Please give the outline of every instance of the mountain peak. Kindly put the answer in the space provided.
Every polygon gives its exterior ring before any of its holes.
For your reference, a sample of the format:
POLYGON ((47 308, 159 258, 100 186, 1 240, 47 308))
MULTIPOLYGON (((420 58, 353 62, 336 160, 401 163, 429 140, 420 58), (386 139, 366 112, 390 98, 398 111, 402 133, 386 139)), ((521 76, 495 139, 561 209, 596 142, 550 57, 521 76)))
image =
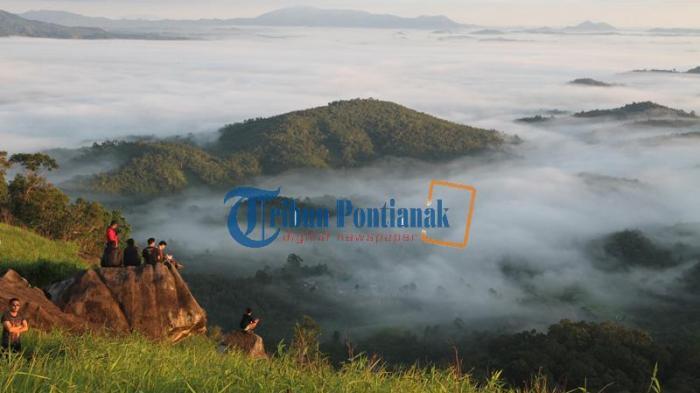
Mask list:
POLYGON ((409 28, 428 29, 453 28, 463 26, 454 21, 443 15, 423 15, 416 17, 404 17, 388 14, 376 14, 361 10, 321 8, 308 6, 295 6, 273 10, 254 18, 237 19, 233 21, 248 24, 287 26, 323 27, 385 28, 409 28))
POLYGON ((563 29, 567 31, 590 32, 605 32, 616 31, 617 28, 607 23, 601 22, 596 22, 587 20, 574 26, 570 26, 563 29))

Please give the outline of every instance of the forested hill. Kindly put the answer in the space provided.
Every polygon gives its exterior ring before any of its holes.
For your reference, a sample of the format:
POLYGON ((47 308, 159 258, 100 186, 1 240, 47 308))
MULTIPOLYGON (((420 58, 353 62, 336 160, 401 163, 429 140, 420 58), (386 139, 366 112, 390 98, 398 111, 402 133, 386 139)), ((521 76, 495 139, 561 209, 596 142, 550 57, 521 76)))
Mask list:
POLYGON ((670 108, 650 101, 644 102, 635 102, 618 108, 601 110, 599 109, 581 112, 574 114, 574 117, 583 118, 610 118, 622 120, 626 119, 643 118, 670 118, 693 119, 699 119, 694 111, 686 112, 682 110, 670 108))
POLYGON ((209 146, 201 147, 182 139, 165 141, 153 140, 113 142, 92 145, 78 160, 95 163, 101 160, 116 160, 120 165, 114 170, 94 176, 81 184, 92 190, 118 194, 152 195, 163 192, 176 192, 193 185, 229 187, 257 175, 278 173, 295 168, 337 168, 362 166, 384 157, 407 157, 429 161, 446 160, 496 148, 506 143, 510 138, 500 132, 476 128, 444 120, 389 102, 370 99, 356 99, 331 103, 326 106, 293 112, 267 118, 259 118, 225 126, 221 130, 217 141, 209 146))
POLYGON ((451 122, 409 109, 394 103, 370 99, 358 99, 333 102, 326 106, 289 113, 265 119, 256 119, 223 127, 216 149, 220 154, 250 152, 256 156, 265 172, 278 172, 286 168, 307 166, 320 167, 346 167, 359 166, 385 156, 409 157, 426 160, 445 160, 499 145, 504 142, 504 136, 496 132, 467 126, 451 122))

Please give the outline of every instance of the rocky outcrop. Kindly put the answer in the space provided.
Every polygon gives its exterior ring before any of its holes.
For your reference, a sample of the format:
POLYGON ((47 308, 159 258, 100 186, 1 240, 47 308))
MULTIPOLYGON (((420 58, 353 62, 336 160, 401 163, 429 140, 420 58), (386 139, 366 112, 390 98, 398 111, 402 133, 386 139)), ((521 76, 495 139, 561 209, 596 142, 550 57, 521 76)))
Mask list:
POLYGON ((22 304, 21 313, 27 320, 31 328, 36 328, 42 330, 48 330, 57 327, 70 331, 83 331, 87 329, 87 323, 79 318, 63 311, 49 300, 41 289, 31 286, 25 278, 21 277, 16 271, 9 269, 0 279, 0 308, 3 312, 11 298, 19 298, 22 304))
POLYGON ((104 268, 86 271, 68 280, 54 284, 47 289, 54 303, 63 311, 86 321, 93 326, 116 332, 138 332, 149 338, 176 341, 194 334, 206 333, 206 314, 194 298, 177 270, 168 264, 158 264, 136 267, 104 268))
POLYGON ((255 359, 265 359, 268 357, 264 347, 263 339, 259 336, 253 333, 248 333, 240 331, 235 331, 226 335, 223 340, 222 345, 224 351, 236 350, 244 353, 255 359))

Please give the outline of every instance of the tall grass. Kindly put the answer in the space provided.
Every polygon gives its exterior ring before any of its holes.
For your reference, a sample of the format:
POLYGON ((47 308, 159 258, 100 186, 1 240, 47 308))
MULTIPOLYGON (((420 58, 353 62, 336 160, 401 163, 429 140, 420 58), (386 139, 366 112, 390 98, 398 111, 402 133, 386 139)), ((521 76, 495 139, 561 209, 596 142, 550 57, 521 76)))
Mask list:
MULTIPOLYGON (((452 369, 423 369, 415 367, 396 372, 388 372, 377 362, 361 356, 337 370, 323 363, 301 364, 282 350, 270 360, 252 360, 239 353, 219 353, 214 341, 206 337, 193 337, 178 344, 156 343, 137 336, 114 338, 93 335, 73 336, 58 332, 46 333, 31 331, 22 339, 26 351, 21 355, 4 355, 0 361, 0 392, 32 393, 37 392, 161 392, 165 393, 238 392, 295 392, 392 392, 413 393, 436 392, 465 393, 513 393, 522 391, 508 389, 496 373, 490 380, 477 383, 468 375, 460 375, 452 369)), ((527 391, 533 393, 549 393, 545 385, 527 391)))
POLYGON ((0 275, 11 268, 15 270, 35 286, 41 286, 64 279, 86 268, 90 265, 79 256, 79 250, 76 244, 68 242, 50 240, 25 229, 0 223, 0 275))

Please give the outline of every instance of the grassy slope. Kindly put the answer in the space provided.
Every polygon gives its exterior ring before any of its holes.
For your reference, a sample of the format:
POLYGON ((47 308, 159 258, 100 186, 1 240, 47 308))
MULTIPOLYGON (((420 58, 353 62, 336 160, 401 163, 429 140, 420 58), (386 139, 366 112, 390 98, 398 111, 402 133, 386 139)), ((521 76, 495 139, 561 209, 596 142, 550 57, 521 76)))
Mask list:
POLYGON ((77 245, 67 242, 49 240, 25 229, 0 223, 0 273, 4 273, 9 268, 13 269, 29 280, 34 286, 42 286, 65 278, 88 267, 88 263, 79 257, 77 245))
MULTIPOLYGON (((56 332, 50 334, 30 332, 24 342, 26 354, 22 357, 0 358, 0 392, 161 392, 331 392, 335 393, 350 392, 515 392, 504 388, 497 378, 478 386, 466 376, 458 379, 453 371, 411 369, 398 373, 388 373, 371 366, 363 358, 337 371, 324 365, 301 366, 285 355, 268 360, 254 361, 239 353, 222 354, 217 351, 214 341, 204 337, 194 337, 175 345, 155 343, 136 337, 118 339, 92 336, 65 336, 56 332)), ((546 388, 530 392, 545 392, 546 388)))

